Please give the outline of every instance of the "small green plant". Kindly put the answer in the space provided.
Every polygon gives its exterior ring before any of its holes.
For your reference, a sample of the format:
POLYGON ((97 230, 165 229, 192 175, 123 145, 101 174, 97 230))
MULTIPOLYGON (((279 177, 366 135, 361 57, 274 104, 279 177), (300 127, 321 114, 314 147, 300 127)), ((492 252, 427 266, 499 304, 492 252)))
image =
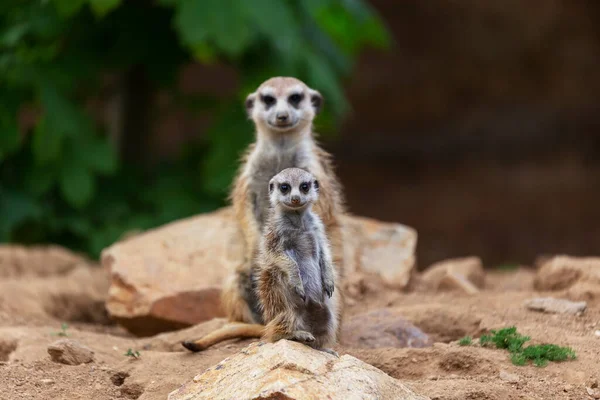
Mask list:
POLYGON ((507 349, 511 354, 511 360, 513 364, 521 366, 526 365, 530 360, 536 366, 541 367, 546 366, 549 361, 559 362, 571 359, 572 360, 576 359, 576 354, 573 349, 566 347, 562 347, 552 344, 530 345, 532 346, 522 347, 526 342, 530 340, 530 337, 521 335, 517 331, 516 327, 511 327, 498 330, 491 330, 491 335, 482 335, 479 343, 483 346, 495 345, 498 349, 507 349))
POLYGON ((507 328, 504 328, 497 331, 491 329, 491 335, 482 335, 480 339, 480 344, 483 346, 493 344, 500 349, 508 349, 511 353, 520 351, 524 343, 530 340, 530 337, 521 335, 517 332, 516 327, 511 327, 507 328))
POLYGON ((51 333, 56 336, 67 337, 68 335, 67 330, 69 326, 65 323, 62 323, 61 326, 61 330, 57 332, 51 333))
POLYGON ((472 337, 468 336, 466 336, 459 340, 458 344, 461 346, 468 346, 472 344, 472 337))
POLYGON ((138 350, 134 351, 130 347, 124 355, 128 357, 139 358, 141 354, 140 353, 138 350))

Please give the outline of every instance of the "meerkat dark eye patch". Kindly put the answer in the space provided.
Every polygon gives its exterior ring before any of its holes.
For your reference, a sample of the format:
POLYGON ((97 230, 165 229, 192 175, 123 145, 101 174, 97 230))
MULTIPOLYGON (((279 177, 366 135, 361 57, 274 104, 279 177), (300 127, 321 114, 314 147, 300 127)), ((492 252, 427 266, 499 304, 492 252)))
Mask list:
POLYGON ((300 186, 300 190, 304 193, 308 193, 309 189, 310 191, 310 186, 311 186, 310 182, 302 182, 300 186))
POLYGON ((290 191, 291 187, 290 185, 286 183, 283 183, 279 185, 279 189, 282 194, 286 194, 290 191))
POLYGON ((302 100, 303 100, 304 96, 302 93, 293 93, 295 94, 291 94, 288 98, 288 102, 292 105, 297 108, 302 100))
POLYGON ((261 95, 261 100, 265 105, 267 109, 274 105, 276 103, 276 99, 273 96, 269 95, 261 95))

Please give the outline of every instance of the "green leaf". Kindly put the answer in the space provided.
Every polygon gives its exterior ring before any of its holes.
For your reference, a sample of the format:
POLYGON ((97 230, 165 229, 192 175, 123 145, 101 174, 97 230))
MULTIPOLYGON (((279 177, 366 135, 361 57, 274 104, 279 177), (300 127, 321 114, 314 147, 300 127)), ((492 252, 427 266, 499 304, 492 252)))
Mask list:
POLYGON ((89 0, 91 7, 97 17, 103 17, 111 11, 118 7, 122 0, 89 0))
POLYGON ((221 51, 229 56, 239 56, 251 41, 252 33, 240 9, 245 0, 180 0, 175 18, 175 25, 184 44, 192 48, 206 42, 213 43, 221 51))
POLYGON ((56 181, 56 169, 51 165, 40 167, 32 165, 25 174, 25 185, 26 189, 35 195, 40 196, 48 191, 56 181))
POLYGON ((87 0, 52 0, 59 15, 65 18, 70 17, 77 13, 79 11, 86 1, 87 0))
POLYGON ((91 199, 94 193, 94 180, 89 171, 83 168, 77 168, 65 167, 61 172, 60 181, 59 181, 61 192, 66 201, 73 207, 80 208, 87 204, 91 199))
POLYGON ((20 133, 16 121, 2 118, 0 114, 0 161, 7 155, 12 152, 18 149, 21 141, 20 138, 20 133))
POLYGON ((32 150, 35 160, 40 164, 46 164, 51 161, 55 160, 59 157, 64 136, 63 131, 52 131, 48 129, 48 124, 47 117, 43 116, 35 127, 33 137, 32 150))
POLYGON ((280 53, 280 56, 286 56, 297 55, 297 47, 301 38, 299 25, 288 2, 281 1, 261 0, 254 0, 240 2, 240 9, 250 24, 268 39, 280 53))
POLYGON ((116 152, 106 138, 94 137, 88 139, 79 146, 78 153, 84 156, 82 162, 96 172, 104 174, 113 174, 117 169, 118 162, 116 152))
POLYGON ((0 36, 0 45, 7 47, 11 47, 15 46, 20 43, 23 36, 27 33, 31 26, 27 23, 19 23, 21 24, 14 25, 5 30, 0 36))
POLYGON ((10 233, 14 230, 21 224, 29 219, 34 219, 42 217, 42 208, 37 200, 31 196, 19 191, 4 189, 0 187, 0 241, 6 241, 10 240, 10 233))

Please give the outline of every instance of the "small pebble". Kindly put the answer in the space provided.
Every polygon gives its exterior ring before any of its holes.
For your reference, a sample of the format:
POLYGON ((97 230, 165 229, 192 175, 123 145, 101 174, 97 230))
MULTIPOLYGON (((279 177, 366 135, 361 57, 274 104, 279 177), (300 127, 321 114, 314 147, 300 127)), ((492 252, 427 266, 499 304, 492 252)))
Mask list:
POLYGON ((589 387, 586 387, 586 390, 589 396, 595 399, 600 399, 600 391, 594 389, 589 387))
POLYGON ((499 375, 500 379, 510 383, 517 383, 521 380, 520 379, 518 375, 509 373, 505 371, 501 371, 499 375))
POLYGON ((573 388, 573 386, 568 384, 566 385, 565 385, 563 389, 565 391, 563 392, 568 392, 572 390, 573 388))
POLYGON ((56 382, 52 379, 41 379, 40 382, 44 384, 49 385, 53 384, 56 382))
POLYGON ((600 330, 596 330, 595 332, 595 336, 598 337, 600 337, 600 330))

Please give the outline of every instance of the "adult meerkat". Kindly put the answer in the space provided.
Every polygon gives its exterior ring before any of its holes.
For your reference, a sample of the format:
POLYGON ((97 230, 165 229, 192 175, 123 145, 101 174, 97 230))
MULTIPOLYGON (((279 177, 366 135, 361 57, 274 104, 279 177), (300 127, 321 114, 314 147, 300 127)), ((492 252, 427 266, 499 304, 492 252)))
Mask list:
POLYGON ((269 184, 269 191, 271 208, 259 246, 256 280, 257 293, 264 320, 266 324, 262 337, 269 341, 287 339, 302 342, 314 348, 336 354, 331 348, 336 342, 339 323, 339 291, 335 289, 337 278, 323 224, 318 216, 312 212, 312 206, 319 198, 319 183, 309 172, 296 168, 288 168, 273 177, 269 184))
POLYGON ((256 140, 247 150, 232 189, 230 199, 245 242, 245 258, 225 283, 222 292, 222 305, 229 320, 235 322, 209 334, 199 340, 183 342, 184 347, 192 351, 199 351, 225 339, 245 337, 260 337, 264 327, 253 278, 259 240, 269 208, 268 183, 272 177, 284 169, 294 167, 308 171, 320 182, 321 194, 313 209, 323 222, 331 245, 334 264, 339 268, 342 264, 342 248, 339 218, 344 211, 340 184, 332 168, 330 155, 318 146, 315 141, 312 124, 315 117, 321 109, 323 101, 321 94, 297 79, 288 77, 276 77, 263 82, 255 92, 248 95, 245 104, 248 115, 255 124, 256 140))

